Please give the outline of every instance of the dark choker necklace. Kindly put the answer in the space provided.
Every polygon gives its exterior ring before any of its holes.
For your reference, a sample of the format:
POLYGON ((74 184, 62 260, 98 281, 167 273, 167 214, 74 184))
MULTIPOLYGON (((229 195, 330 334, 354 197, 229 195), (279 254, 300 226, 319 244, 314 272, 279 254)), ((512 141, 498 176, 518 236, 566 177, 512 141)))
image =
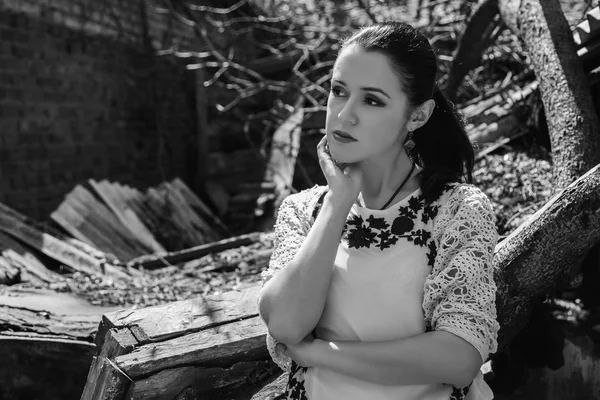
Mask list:
POLYGON ((415 167, 415 163, 413 162, 410 170, 408 174, 400 185, 396 190, 391 197, 384 205, 380 210, 382 210, 386 209, 393 200, 398 194, 403 187, 407 182, 412 175, 414 171, 415 167))

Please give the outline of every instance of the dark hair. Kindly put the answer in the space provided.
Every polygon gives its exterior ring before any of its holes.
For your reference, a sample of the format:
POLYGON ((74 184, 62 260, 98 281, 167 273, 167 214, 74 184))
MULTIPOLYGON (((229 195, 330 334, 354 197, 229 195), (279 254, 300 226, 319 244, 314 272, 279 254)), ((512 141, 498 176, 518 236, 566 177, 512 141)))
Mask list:
POLYGON ((403 22, 384 22, 364 27, 342 42, 342 49, 352 44, 356 44, 366 51, 378 52, 387 56, 400 79, 403 91, 407 94, 411 106, 408 111, 430 99, 435 101, 435 108, 427 123, 415 131, 412 138, 416 145, 408 155, 423 168, 418 178, 424 196, 427 201, 432 201, 438 198, 447 184, 453 182, 472 182, 472 173, 474 161, 474 152, 473 147, 465 130, 463 121, 453 104, 447 100, 436 84, 436 77, 438 70, 436 57, 427 38, 415 28, 403 22))

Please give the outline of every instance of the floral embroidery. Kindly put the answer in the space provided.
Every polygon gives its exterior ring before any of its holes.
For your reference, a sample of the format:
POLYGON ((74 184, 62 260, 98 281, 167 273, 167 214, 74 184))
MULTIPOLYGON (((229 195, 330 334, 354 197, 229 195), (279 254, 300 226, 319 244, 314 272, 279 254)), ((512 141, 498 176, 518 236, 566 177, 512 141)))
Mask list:
POLYGON ((383 251, 395 244, 401 237, 420 247, 427 247, 427 254, 428 264, 433 267, 436 251, 430 230, 415 229, 415 221, 421 212, 421 222, 426 224, 434 219, 438 211, 438 205, 426 204, 422 195, 410 197, 406 206, 398 207, 398 214, 391 224, 383 218, 377 218, 371 214, 366 220, 360 215, 354 215, 350 217, 345 226, 342 240, 346 240, 350 248, 369 248, 373 245, 383 251))
POLYGON ((308 369, 308 368, 299 366, 296 362, 292 360, 292 364, 285 393, 284 393, 276 399, 287 400, 308 400, 306 394, 304 383, 305 379, 305 375, 308 369))
POLYGON ((471 385, 460 388, 458 388, 453 386, 453 390, 450 396, 450 400, 461 400, 465 399, 469 391, 470 387, 470 386, 471 385))

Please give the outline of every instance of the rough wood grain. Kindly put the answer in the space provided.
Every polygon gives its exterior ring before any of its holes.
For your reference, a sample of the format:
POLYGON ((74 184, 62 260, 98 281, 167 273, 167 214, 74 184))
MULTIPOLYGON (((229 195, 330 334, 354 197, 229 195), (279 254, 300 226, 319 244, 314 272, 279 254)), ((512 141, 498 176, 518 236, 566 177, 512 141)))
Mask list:
POLYGON ((126 393, 131 382, 131 379, 113 363, 112 359, 117 356, 128 353, 133 350, 138 343, 128 328, 110 330, 106 335, 103 346, 98 356, 94 357, 88 375, 85 387, 80 400, 122 400, 126 393))
POLYGON ((231 291, 218 295, 202 297, 134 310, 123 310, 107 313, 103 316, 96 339, 96 344, 102 348, 102 338, 109 329, 136 326, 152 341, 157 341, 175 337, 234 321, 258 315, 257 301, 260 285, 237 291, 231 291))
POLYGON ((130 378, 126 376, 123 372, 118 369, 110 359, 103 357, 94 357, 90 368, 87 382, 82 394, 81 400, 122 400, 124 397, 131 383, 130 378))
POLYGON ((534 302, 538 297, 550 292, 566 282, 578 266, 573 262, 583 256, 596 244, 600 242, 600 165, 598 165, 554 197, 541 209, 497 246, 494 257, 494 264, 497 271, 495 277, 498 287, 497 303, 498 317, 501 328, 499 335, 499 345, 502 346, 521 329, 528 320, 534 302))
POLYGON ((219 326, 165 341, 147 344, 136 349, 130 353, 115 358, 116 365, 134 379, 147 376, 159 371, 185 365, 220 366, 230 365, 235 362, 265 359, 268 355, 265 344, 266 328, 263 322, 258 316, 241 321, 219 326))
POLYGON ((225 388, 242 385, 251 385, 253 377, 262 371, 271 367, 272 362, 266 360, 262 361, 239 362, 229 368, 203 367, 195 367, 189 366, 164 370, 145 378, 135 381, 130 387, 126 399, 137 399, 167 400, 184 397, 192 399, 205 398, 210 393, 225 388))
POLYGON ((558 0, 500 0, 498 4, 500 13, 507 26, 522 40, 530 58, 530 62, 538 80, 551 141, 555 188, 559 190, 568 185, 600 162, 600 127, 583 68, 577 57, 577 50, 572 34, 558 0))

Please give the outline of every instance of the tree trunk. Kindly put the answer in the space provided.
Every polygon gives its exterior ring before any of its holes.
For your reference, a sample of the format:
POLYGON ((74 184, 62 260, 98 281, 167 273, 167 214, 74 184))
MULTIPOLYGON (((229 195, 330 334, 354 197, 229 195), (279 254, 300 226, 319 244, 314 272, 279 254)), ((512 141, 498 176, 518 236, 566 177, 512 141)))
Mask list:
POLYGON ((600 140, 598 124, 598 117, 595 112, 587 80, 580 61, 577 56, 576 48, 570 29, 562 11, 558 0, 500 0, 499 9, 503 19, 511 31, 522 39, 530 57, 530 63, 534 70, 538 80, 549 128, 554 169, 554 185, 556 192, 565 187, 600 162, 600 140))
POLYGON ((497 302, 498 318, 501 328, 498 341, 501 348, 527 323, 534 302, 544 295, 556 289, 566 282, 578 267, 576 260, 582 259, 590 249, 600 241, 600 164, 554 197, 541 209, 496 247, 494 258, 494 265, 497 270, 495 277, 498 287, 497 302))

